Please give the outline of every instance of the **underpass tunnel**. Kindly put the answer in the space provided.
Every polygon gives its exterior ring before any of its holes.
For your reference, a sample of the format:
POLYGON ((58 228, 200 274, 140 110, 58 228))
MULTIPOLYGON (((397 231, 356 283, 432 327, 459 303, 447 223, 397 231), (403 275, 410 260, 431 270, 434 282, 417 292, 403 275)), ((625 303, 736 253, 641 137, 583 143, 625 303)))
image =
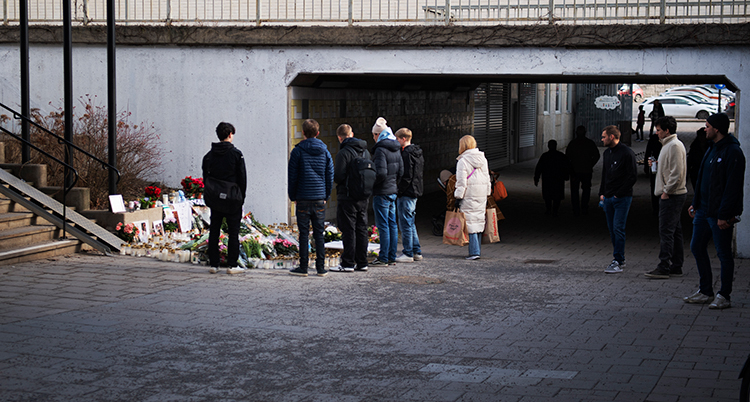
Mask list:
MULTIPOLYGON (((441 170, 454 170, 458 153, 458 141, 463 135, 472 134, 487 158, 491 170, 498 172, 509 192, 509 198, 499 204, 507 219, 499 225, 506 241, 523 236, 535 236, 550 230, 545 218, 541 188, 533 185, 534 167, 550 139, 556 139, 562 152, 574 136, 575 126, 582 125, 587 128, 587 136, 596 142, 601 155, 604 149, 600 139, 602 129, 608 125, 617 125, 622 131, 622 140, 642 159, 647 142, 632 142, 631 134, 638 106, 631 94, 617 95, 622 83, 632 83, 632 77, 576 77, 576 82, 569 82, 571 77, 529 77, 445 76, 323 75, 299 75, 290 86, 290 150, 303 139, 301 124, 307 118, 317 119, 321 126, 320 139, 326 143, 334 159, 339 148, 336 129, 342 122, 351 125, 356 137, 367 141, 369 149, 374 145, 371 129, 377 117, 385 117, 393 131, 405 126, 413 131, 413 142, 423 149, 425 161, 425 194, 418 203, 419 234, 430 235, 433 217, 444 211, 445 196, 437 181, 441 170), (597 108, 593 101, 602 95, 616 97, 621 103, 612 109, 597 108)), ((562 236, 577 236, 581 232, 606 233, 606 222, 597 207, 601 170, 601 159, 595 168, 590 205, 592 217, 573 220, 568 183, 558 223, 562 236)), ((634 235, 659 238, 651 210, 649 179, 640 165, 629 224, 634 235)), ((688 149, 703 120, 678 120, 678 136, 688 149)), ((676 77, 642 80, 639 76, 639 83, 655 82, 666 87, 680 81, 687 83, 721 82, 716 77, 687 77, 676 77)), ((337 201, 334 189, 326 214, 328 221, 335 221, 337 201)), ((647 118, 645 130, 648 138, 649 123, 647 118)))

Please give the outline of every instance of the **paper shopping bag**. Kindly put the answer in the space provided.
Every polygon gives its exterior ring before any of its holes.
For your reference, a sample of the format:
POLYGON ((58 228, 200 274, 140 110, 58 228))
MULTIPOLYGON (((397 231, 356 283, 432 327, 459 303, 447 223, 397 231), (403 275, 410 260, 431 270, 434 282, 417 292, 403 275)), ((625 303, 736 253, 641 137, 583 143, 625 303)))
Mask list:
POLYGON ((464 214, 462 212, 454 211, 447 211, 446 214, 443 232, 443 244, 463 246, 468 244, 468 231, 464 214))
POLYGON ((485 225, 485 229, 482 238, 482 243, 485 244, 491 243, 495 243, 500 241, 497 222, 498 222, 497 209, 491 208, 486 210, 485 225))

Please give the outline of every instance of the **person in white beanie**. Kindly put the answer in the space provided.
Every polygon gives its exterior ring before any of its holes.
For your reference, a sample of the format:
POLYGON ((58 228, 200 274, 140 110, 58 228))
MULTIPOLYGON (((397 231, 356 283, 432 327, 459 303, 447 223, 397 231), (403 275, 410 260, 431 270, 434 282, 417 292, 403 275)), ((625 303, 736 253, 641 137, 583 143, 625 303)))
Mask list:
POLYGON ((371 152, 377 176, 373 190, 373 209, 380 239, 380 249, 378 259, 371 264, 371 266, 388 266, 396 263, 396 254, 398 243, 398 229, 396 221, 396 204, 398 185, 404 171, 403 161, 400 153, 401 147, 384 117, 379 117, 372 129, 373 139, 377 142, 371 152))

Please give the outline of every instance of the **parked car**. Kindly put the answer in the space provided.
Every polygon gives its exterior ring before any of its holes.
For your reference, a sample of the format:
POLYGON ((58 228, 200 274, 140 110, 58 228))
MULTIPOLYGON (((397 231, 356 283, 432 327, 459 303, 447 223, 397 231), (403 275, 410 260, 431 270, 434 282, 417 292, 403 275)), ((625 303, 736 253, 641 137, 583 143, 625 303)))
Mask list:
MULTIPOLYGON (((633 84, 633 88, 632 95, 635 102, 639 102, 645 97, 642 88, 637 84, 633 84)), ((623 84, 618 91, 618 95, 631 95, 630 84, 623 84)))
POLYGON ((658 99, 661 103, 666 115, 675 117, 704 119, 708 118, 711 114, 716 114, 718 109, 716 105, 700 103, 691 100, 681 96, 662 96, 648 98, 643 102, 644 110, 647 117, 653 109, 653 102, 658 99))
MULTIPOLYGON (((710 99, 698 93, 678 92, 670 93, 664 93, 660 96, 679 96, 688 99, 697 103, 712 105, 718 107, 718 101, 710 99)), ((722 109, 726 110, 728 103, 722 103, 722 109)))
MULTIPOLYGON (((679 92, 695 93, 699 93, 709 98, 710 99, 718 101, 719 97, 718 93, 714 93, 705 87, 701 86, 680 86, 667 89, 666 94, 671 94, 679 92)), ((725 94, 722 94, 722 103, 731 101, 730 97, 725 94)))

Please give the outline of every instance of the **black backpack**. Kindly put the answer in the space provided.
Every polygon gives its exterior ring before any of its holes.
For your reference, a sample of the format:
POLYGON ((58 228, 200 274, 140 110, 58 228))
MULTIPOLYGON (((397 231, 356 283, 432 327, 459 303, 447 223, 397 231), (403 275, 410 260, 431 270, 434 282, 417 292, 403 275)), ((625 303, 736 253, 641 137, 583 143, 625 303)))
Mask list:
POLYGON ((373 161, 364 157, 364 152, 360 156, 353 150, 355 157, 349 162, 346 181, 347 195, 351 200, 363 200, 368 198, 372 195, 376 177, 376 172, 373 161))

